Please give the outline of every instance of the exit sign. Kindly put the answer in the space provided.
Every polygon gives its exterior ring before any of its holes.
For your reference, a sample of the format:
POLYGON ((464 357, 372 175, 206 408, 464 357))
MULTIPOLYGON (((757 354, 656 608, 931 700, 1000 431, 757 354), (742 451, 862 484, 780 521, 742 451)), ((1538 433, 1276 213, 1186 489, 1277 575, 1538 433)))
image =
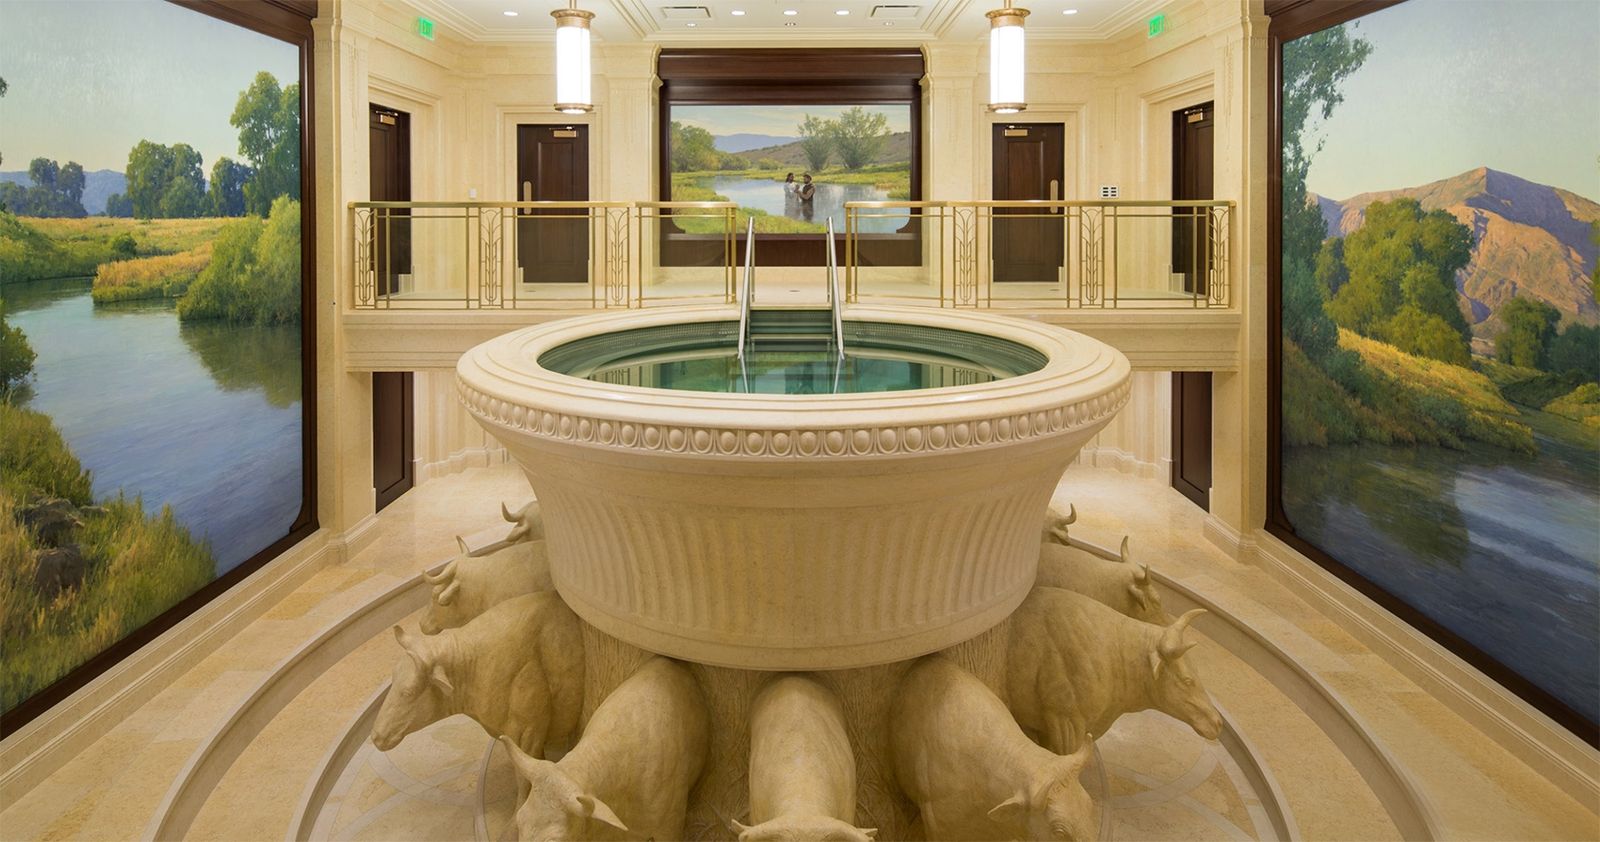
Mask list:
POLYGON ((420 36, 431 41, 435 39, 435 23, 430 19, 420 16, 417 20, 417 31, 420 36))
POLYGON ((1152 38, 1159 36, 1164 32, 1165 24, 1165 18, 1164 14, 1158 14, 1149 19, 1147 30, 1147 37, 1152 38))

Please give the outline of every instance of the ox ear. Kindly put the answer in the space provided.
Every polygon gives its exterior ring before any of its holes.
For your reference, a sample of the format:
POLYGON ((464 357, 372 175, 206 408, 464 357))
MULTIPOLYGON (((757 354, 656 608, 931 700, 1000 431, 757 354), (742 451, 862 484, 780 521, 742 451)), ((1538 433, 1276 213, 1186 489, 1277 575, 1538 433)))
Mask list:
POLYGON ((445 672, 442 665, 434 664, 428 671, 430 682, 437 687, 447 695, 452 695, 454 692, 454 686, 445 672))
POLYGON ((422 660, 418 652, 415 639, 401 626, 397 624, 392 629, 394 635, 398 643, 404 651, 420 664, 422 660))
POLYGON ((459 593, 460 587, 460 581, 457 579, 452 579, 450 583, 442 588, 438 593, 434 600, 441 606, 448 606, 452 604, 459 593))
POLYGON ((578 805, 578 814, 603 823, 623 833, 628 833, 629 829, 607 804, 602 801, 587 794, 580 794, 574 797, 578 805))
POLYGON ((1196 642, 1185 642, 1184 633, 1193 620, 1207 611, 1203 607, 1187 611, 1163 631, 1156 652, 1163 661, 1173 661, 1195 646, 1196 642))
POLYGON ((1026 797, 1021 794, 1016 794, 1002 802, 990 810, 987 815, 990 820, 998 824, 1007 825, 1016 825, 1024 822, 1027 809, 1026 797))
POLYGON ((858 828, 866 839, 870 842, 875 842, 878 831, 878 828, 858 828))

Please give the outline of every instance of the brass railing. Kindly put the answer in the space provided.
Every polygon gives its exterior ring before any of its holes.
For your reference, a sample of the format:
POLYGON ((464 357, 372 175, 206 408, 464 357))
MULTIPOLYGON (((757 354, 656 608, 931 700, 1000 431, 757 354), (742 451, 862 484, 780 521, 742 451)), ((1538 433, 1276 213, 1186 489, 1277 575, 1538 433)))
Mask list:
POLYGON ((1226 201, 1044 201, 888 202, 846 202, 846 299, 919 302, 946 307, 1044 309, 1117 309, 1226 308, 1232 306, 1231 228, 1233 203, 1226 201))
POLYGON ((641 307, 656 303, 735 302, 735 204, 727 202, 351 202, 354 270, 350 309, 598 309, 641 307))

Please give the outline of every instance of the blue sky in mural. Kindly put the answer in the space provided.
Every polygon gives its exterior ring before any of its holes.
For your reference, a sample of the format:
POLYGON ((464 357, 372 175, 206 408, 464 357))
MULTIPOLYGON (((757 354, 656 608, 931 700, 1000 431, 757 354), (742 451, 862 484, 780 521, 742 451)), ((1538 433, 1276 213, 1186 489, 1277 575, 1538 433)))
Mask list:
POLYGON ((1600 200, 1600 38, 1600 6, 1591 0, 1412 0, 1363 18, 1353 32, 1373 44, 1372 57, 1343 84, 1345 100, 1315 135, 1329 139, 1307 174, 1309 190, 1340 200, 1364 192, 1416 186, 1485 166, 1600 200))
POLYGON ((285 85, 298 78, 298 52, 293 46, 268 38, 240 38, 238 27, 160 0, 85 0, 79 2, 0 0, 0 30, 8 33, 0 73, 10 88, 0 103, 0 146, 7 169, 24 169, 33 157, 78 161, 87 170, 125 168, 129 149, 142 138, 165 144, 187 142, 202 154, 206 173, 219 156, 239 157, 236 130, 226 121, 240 95, 258 71, 267 70, 285 85), (85 115, 89 120, 62 119, 63 112, 85 115), (75 94, 69 102, 61 99, 64 90, 75 94))

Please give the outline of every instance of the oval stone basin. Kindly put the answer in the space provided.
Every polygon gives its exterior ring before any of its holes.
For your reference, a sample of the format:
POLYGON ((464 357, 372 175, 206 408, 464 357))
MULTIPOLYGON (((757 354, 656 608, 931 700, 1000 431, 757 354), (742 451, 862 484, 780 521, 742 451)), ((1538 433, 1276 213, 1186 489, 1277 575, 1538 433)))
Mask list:
POLYGON ((1007 617, 1032 586, 1045 507, 1067 464, 1127 401, 1130 368, 1125 356, 1095 339, 1050 325, 974 312, 858 306, 846 310, 843 360, 825 334, 808 333, 808 317, 758 314, 762 328, 742 362, 737 354, 738 310, 721 306, 640 310, 581 317, 514 331, 469 350, 457 364, 460 395, 474 417, 505 446, 526 474, 541 505, 553 578, 561 595, 582 618, 602 631, 650 651, 703 663, 757 669, 831 669, 894 662, 943 648, 979 634, 1007 617))

